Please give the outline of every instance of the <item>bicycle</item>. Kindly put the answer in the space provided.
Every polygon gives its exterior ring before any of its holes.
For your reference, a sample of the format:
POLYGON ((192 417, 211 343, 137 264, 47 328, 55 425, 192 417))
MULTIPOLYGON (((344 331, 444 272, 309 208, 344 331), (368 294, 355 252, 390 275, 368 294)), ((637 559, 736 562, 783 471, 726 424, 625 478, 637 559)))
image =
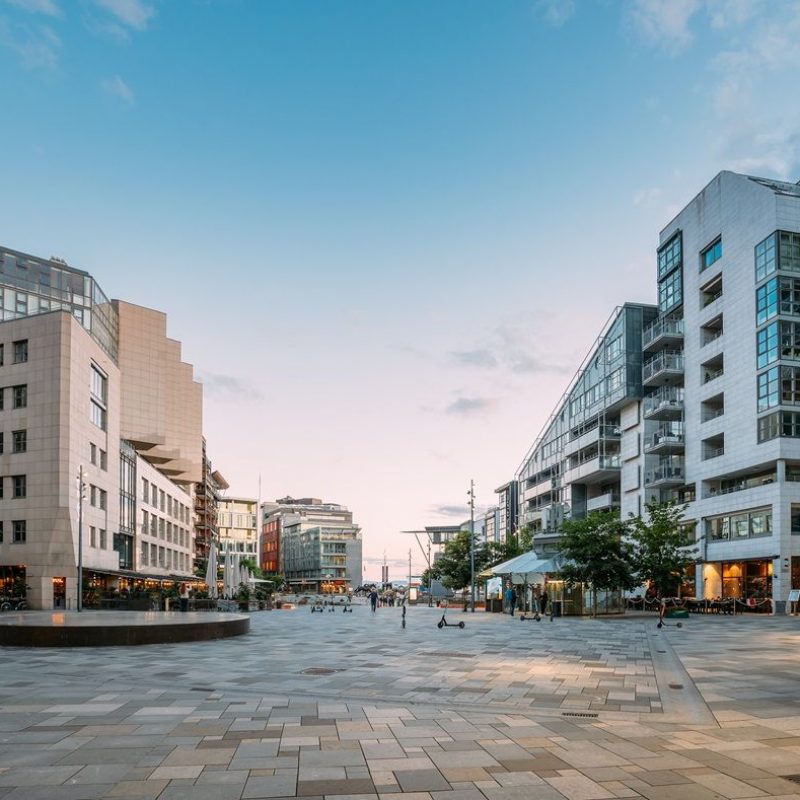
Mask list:
POLYGON ((0 611, 18 611, 25 610, 28 608, 26 600, 23 598, 10 598, 3 601, 0 605, 0 611))

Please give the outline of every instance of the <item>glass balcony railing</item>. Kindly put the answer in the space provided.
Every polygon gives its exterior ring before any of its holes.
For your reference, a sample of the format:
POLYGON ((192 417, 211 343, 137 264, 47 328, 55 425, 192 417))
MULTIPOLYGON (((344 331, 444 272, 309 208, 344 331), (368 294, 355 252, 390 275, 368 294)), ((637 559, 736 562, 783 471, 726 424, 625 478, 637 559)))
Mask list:
POLYGON ((684 358, 682 353, 676 352, 662 352, 643 364, 643 381, 648 381, 663 372, 682 372, 684 369, 684 358))
POLYGON ((645 486, 669 485, 668 484, 678 485, 684 482, 685 478, 685 466, 683 457, 672 457, 661 460, 656 468, 646 473, 645 478, 645 486))
POLYGON ((660 413, 681 412, 684 406, 684 393, 683 389, 674 387, 665 387, 644 398, 644 416, 656 415, 660 413))
POLYGON ((684 330, 683 320, 679 318, 669 318, 658 319, 645 328, 643 332, 643 346, 646 347, 661 338, 682 338, 684 330))

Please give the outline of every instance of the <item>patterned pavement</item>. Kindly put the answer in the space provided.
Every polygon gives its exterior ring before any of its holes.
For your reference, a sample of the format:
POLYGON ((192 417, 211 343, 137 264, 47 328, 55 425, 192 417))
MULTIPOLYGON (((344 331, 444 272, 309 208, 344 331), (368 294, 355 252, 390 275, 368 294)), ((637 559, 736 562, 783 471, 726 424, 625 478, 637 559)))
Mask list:
POLYGON ((122 798, 225 800, 289 797, 377 800, 402 793, 404 800, 482 800, 644 798, 652 800, 777 797, 800 799, 800 745, 800 618, 701 617, 658 631, 653 617, 595 621, 574 619, 535 622, 482 613, 448 612, 452 621, 466 620, 466 629, 435 627, 441 611, 410 608, 404 630, 399 609, 358 607, 352 613, 311 614, 307 608, 253 614, 250 636, 213 642, 88 650, 2 650, 4 680, 0 688, 0 799, 11 800, 122 798))

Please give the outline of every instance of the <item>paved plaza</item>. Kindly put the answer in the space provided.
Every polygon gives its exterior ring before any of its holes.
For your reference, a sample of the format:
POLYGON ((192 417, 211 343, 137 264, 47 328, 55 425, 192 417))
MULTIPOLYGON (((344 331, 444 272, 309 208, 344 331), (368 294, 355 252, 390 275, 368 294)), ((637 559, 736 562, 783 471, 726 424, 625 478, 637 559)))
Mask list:
POLYGON ((310 613, 308 608, 252 614, 251 635, 212 642, 101 649, 3 649, 0 694, 0 798, 4 800, 93 800, 97 798, 224 800, 289 797, 371 800, 402 794, 404 800, 589 800, 632 796, 663 800, 778 797, 800 798, 800 618, 698 616, 658 631, 654 616, 603 620, 563 619, 538 622, 482 613, 449 612, 452 621, 466 620, 466 629, 435 627, 441 611, 411 607, 403 630, 400 609, 356 607, 353 613, 310 613))

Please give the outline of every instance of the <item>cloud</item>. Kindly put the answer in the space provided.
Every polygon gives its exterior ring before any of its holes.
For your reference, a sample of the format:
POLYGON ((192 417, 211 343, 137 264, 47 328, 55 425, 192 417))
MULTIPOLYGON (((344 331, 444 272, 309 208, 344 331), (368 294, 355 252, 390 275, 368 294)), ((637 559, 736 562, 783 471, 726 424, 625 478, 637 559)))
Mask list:
POLYGON ((59 18, 62 14, 61 10, 54 0, 5 0, 7 4, 18 8, 29 13, 40 14, 59 18))
POLYGON ((536 4, 537 10, 546 23, 554 27, 561 27, 570 19, 574 16, 576 8, 574 0, 539 0, 536 4))
POLYGON ((101 87, 105 93, 120 100, 126 105, 131 106, 135 104, 135 95, 131 88, 123 81, 121 77, 117 75, 112 78, 107 79, 101 82, 101 87))
POLYGON ((45 27, 32 28, 26 25, 16 27, 12 30, 4 20, 0 19, 0 45, 17 54, 23 67, 30 70, 54 71, 58 67, 61 41, 57 34, 49 28, 45 27))
POLYGON ((497 405, 497 401, 491 398, 475 397, 460 397, 444 409, 445 413, 453 415, 468 416, 482 416, 492 411, 497 405))
POLYGON ((679 55, 691 42, 693 37, 689 25, 693 17, 702 7, 702 0, 634 0, 627 10, 628 20, 635 32, 641 36, 647 44, 654 45, 671 55, 679 55))
POLYGON ((240 400, 259 402, 265 399, 261 390, 248 380, 233 376, 224 374, 205 372, 200 371, 197 377, 204 387, 204 395, 208 397, 234 397, 240 400))
POLYGON ((639 191, 634 195, 633 204, 636 207, 649 207, 654 205, 663 196, 663 189, 656 187, 651 187, 639 191))
POLYGON ((497 359, 493 353, 487 349, 475 349, 477 350, 455 352, 451 352, 450 356, 455 363, 466 366, 474 366, 486 368, 495 368, 499 365, 497 359))
POLYGON ((126 27, 139 31, 145 30, 150 20, 156 14, 153 6, 141 0, 93 0, 94 5, 113 16, 117 22, 126 27))
POLYGON ((469 517, 470 510, 468 505, 434 505, 429 508, 431 514, 445 516, 456 517, 462 520, 469 517))

